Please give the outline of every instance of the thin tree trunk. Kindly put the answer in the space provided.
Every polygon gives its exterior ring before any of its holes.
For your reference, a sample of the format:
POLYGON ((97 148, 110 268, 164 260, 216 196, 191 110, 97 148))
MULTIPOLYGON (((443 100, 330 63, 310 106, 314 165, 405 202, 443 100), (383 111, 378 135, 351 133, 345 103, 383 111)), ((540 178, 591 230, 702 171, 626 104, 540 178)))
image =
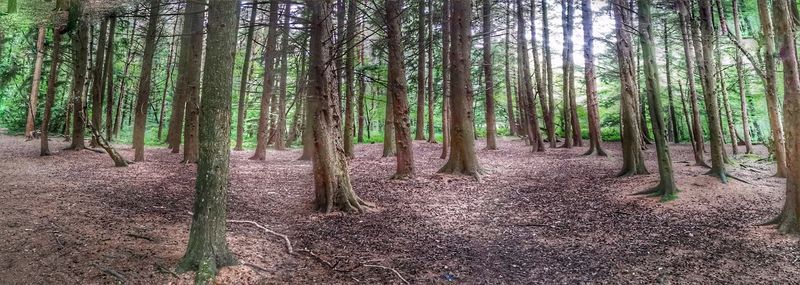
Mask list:
POLYGON ((584 74, 586 85, 587 107, 588 114, 590 143, 589 149, 584 155, 596 154, 599 156, 605 156, 607 155, 601 144, 602 140, 601 133, 600 124, 594 63, 593 44, 594 40, 593 33, 593 20, 591 5, 591 0, 582 0, 582 14, 584 38, 584 59, 585 63, 584 70, 584 74))
POLYGON ((492 41, 491 42, 492 32, 492 17, 491 6, 492 4, 490 0, 483 0, 482 10, 483 26, 483 72, 485 79, 484 83, 485 103, 486 135, 486 150, 497 150, 496 139, 496 124, 495 120, 493 66, 492 41))
MULTIPOLYGON (((550 121, 554 122, 553 131, 555 133, 555 116, 554 114, 556 110, 554 96, 554 79, 552 65, 551 53, 549 37, 550 37, 549 27, 548 8, 547 0, 541 0, 542 8, 543 42, 544 65, 547 85, 546 89, 548 98, 548 104, 550 107, 550 111, 548 115, 550 121)), ((554 147, 557 140, 557 136, 553 135, 553 139, 549 146, 554 147)))
MULTIPOLYGON (((116 109, 116 114, 114 124, 114 137, 118 136, 123 120, 123 106, 126 101, 126 92, 127 94, 126 85, 130 66, 133 60, 133 51, 134 47, 133 44, 138 18, 134 18, 133 22, 130 29, 131 31, 128 41, 129 44, 126 57, 125 65, 124 65, 122 78, 120 83, 119 96, 116 109)), ((177 111, 178 107, 173 101, 172 110, 173 115, 177 111)))
POLYGON ((395 114, 394 109, 394 103, 395 101, 392 97, 392 93, 387 91, 386 95, 385 118, 384 125, 383 152, 382 157, 388 157, 395 156, 396 152, 395 128, 394 119, 395 114))
POLYGON ((168 147, 172 153, 179 153, 183 134, 184 120, 186 113, 186 104, 189 94, 188 79, 189 71, 193 68, 188 64, 194 48, 199 48, 191 46, 192 42, 192 20, 196 11, 190 11, 188 3, 184 11, 186 12, 183 17, 180 41, 180 48, 178 53, 177 70, 177 78, 173 95, 171 107, 171 115, 167 135, 167 139, 168 147))
MULTIPOLYGON (((231 107, 234 55, 231 51, 235 50, 238 18, 239 1, 211 1, 208 6, 208 34, 206 62, 206 70, 214 72, 206 72, 203 76, 202 115, 199 133, 202 144, 199 151, 201 158, 198 163, 192 221, 187 249, 178 266, 178 272, 195 271, 195 284, 206 284, 211 283, 219 268, 237 264, 236 258, 229 249, 226 239, 226 205, 229 180, 231 107)), ((204 18, 201 11, 199 18, 204 18)), ((199 4, 205 6, 204 0, 199 4)))
POLYGON ((250 158, 252 160, 266 160, 266 155, 267 143, 270 112, 269 113, 270 103, 273 95, 274 83, 274 69, 278 35, 278 13, 279 1, 271 1, 269 11, 269 27, 264 56, 264 71, 261 101, 260 106, 260 111, 258 124, 257 141, 255 152, 250 158))
POLYGON ((552 107, 548 106, 548 102, 545 96, 546 92, 546 84, 542 80, 542 76, 540 70, 541 65, 539 60, 537 39, 536 34, 536 1, 532 1, 531 4, 530 18, 531 22, 531 43, 532 49, 534 78, 536 82, 536 98, 538 96, 541 107, 542 115, 544 119, 547 138, 551 148, 555 148, 555 130, 554 123, 550 114, 552 111, 552 107))
POLYGON ((518 57, 520 73, 520 96, 522 100, 528 124, 527 130, 530 143, 534 152, 544 151, 544 144, 543 139, 540 133, 538 122, 538 117, 534 99, 535 95, 531 81, 530 70, 527 49, 527 45, 525 39, 525 22, 522 1, 517 0, 517 33, 518 57))
POLYGON ((278 150, 285 150, 286 118, 287 85, 288 69, 288 53, 290 52, 289 41, 289 28, 290 22, 291 1, 285 0, 285 8, 283 24, 282 28, 283 32, 281 43, 282 45, 281 49, 280 82, 281 86, 279 92, 278 105, 277 114, 278 112, 277 125, 275 139, 275 148, 278 150))
POLYGON ((345 66, 345 107, 344 142, 344 150, 347 158, 354 158, 354 132, 355 126, 353 101, 355 96, 355 64, 356 56, 355 52, 356 42, 356 27, 357 0, 350 0, 347 4, 347 13, 346 34, 345 39, 340 39, 346 41, 345 66))
POLYGON ((684 120, 687 123, 688 135, 692 143, 693 151, 697 151, 695 149, 693 133, 692 125, 688 122, 690 122, 690 118, 687 107, 683 89, 682 84, 678 83, 679 89, 679 93, 681 101, 684 120))
POLYGON ((688 84, 688 94, 692 115, 690 127, 694 153, 695 164, 708 167, 704 159, 704 151, 703 132, 700 123, 700 116, 697 98, 697 89, 695 85, 695 63, 697 58, 695 51, 691 34, 693 27, 689 11, 689 3, 684 0, 677 1, 679 15, 679 21, 684 49, 684 56, 686 68, 686 73, 688 84))
POLYGON ((761 25, 761 30, 764 37, 765 46, 764 53, 765 91, 765 95, 769 117, 772 141, 774 148, 777 167, 776 177, 787 177, 788 172, 786 151, 784 137, 783 125, 778 107, 776 69, 776 64, 775 59, 778 55, 776 51, 772 21, 768 9, 768 4, 766 0, 758 0, 759 17, 761 25))
POLYGON ((304 125, 303 121, 305 110, 306 101, 305 97, 306 93, 307 72, 306 67, 308 63, 306 59, 307 43, 307 37, 304 37, 299 51, 300 53, 300 67, 297 73, 295 88, 294 103, 295 109, 291 124, 292 127, 287 137, 286 144, 290 145, 294 144, 297 139, 299 133, 303 133, 302 129, 304 125))
MULTIPOLYGON (((504 42, 504 78, 507 106, 506 105, 509 128, 509 135, 514 136, 518 133, 516 129, 516 125, 514 111, 513 96, 511 90, 511 86, 510 65, 511 65, 509 48, 510 36, 512 29, 512 21, 510 20, 511 10, 511 1, 508 1, 506 8, 506 28, 504 42)), ((551 139, 551 146, 554 143, 551 139)), ((540 95, 544 97, 544 94, 540 95)))
POLYGON ((142 64, 139 80, 136 104, 133 137, 133 146, 135 150, 135 156, 134 161, 139 162, 145 160, 144 151, 144 146, 147 116, 148 107, 152 80, 151 76, 152 72, 153 60, 156 49, 158 15, 160 8, 160 0, 150 0, 150 11, 146 33, 142 64))
POLYGON ((44 43, 46 31, 44 25, 40 25, 38 29, 38 33, 36 47, 37 50, 32 81, 32 85, 30 94, 25 133, 26 140, 33 140, 33 132, 35 128, 35 119, 38 108, 38 95, 40 87, 41 73, 44 57, 44 43))
MULTIPOLYGON (((103 106, 103 91, 105 87, 103 80, 104 81, 105 60, 104 60, 107 41, 108 23, 108 17, 103 17, 103 18, 100 24, 98 41, 94 59, 94 64, 91 69, 92 75, 91 87, 92 109, 91 123, 95 128, 99 128, 102 124, 103 106)), ((98 141, 93 137, 90 144, 91 147, 95 147, 99 146, 98 141)))
MULTIPOLYGON (((165 67, 166 73, 164 87, 162 93, 159 115, 158 120, 159 122, 157 136, 157 140, 161 142, 161 138, 163 129, 164 115, 166 104, 166 95, 169 88, 169 83, 172 76, 173 66, 174 53, 175 49, 175 42, 174 37, 170 42, 170 46, 168 56, 166 68, 165 67)), ((177 28, 177 20, 173 26, 172 34, 175 35, 177 28)))
POLYGON ((678 124, 673 97, 671 69, 671 54, 669 48, 670 44, 669 39, 669 32, 666 20, 664 22, 664 49, 666 65, 666 75, 667 83, 666 87, 668 96, 669 116, 669 133, 671 138, 673 142, 678 143, 680 142, 680 130, 678 124))
MULTIPOLYGON (((743 61, 739 50, 735 49, 735 57, 737 77, 737 82, 741 111, 743 134, 743 138, 745 145, 745 153, 749 154, 753 153, 753 149, 751 139, 749 119, 747 98, 745 88, 745 78, 743 66, 743 61)), ((737 43, 742 41, 741 32, 741 27, 739 15, 739 0, 732 0, 734 27, 735 35, 737 43)))
POLYGON ((47 156, 51 155, 49 147, 49 134, 52 109, 55 98, 56 86, 58 79, 58 74, 61 57, 61 50, 62 32, 60 28, 53 28, 53 41, 51 53, 51 61, 48 76, 45 107, 41 126, 40 145, 40 156, 47 156))
POLYGON ((417 43, 418 50, 417 51, 417 101, 415 129, 415 140, 425 140, 424 131, 425 109, 425 66, 426 62, 425 43, 426 34, 425 23, 425 0, 418 0, 417 43))
POLYGON ((115 51, 115 46, 114 44, 115 40, 117 19, 116 15, 112 15, 110 18, 108 37, 109 37, 106 49, 105 61, 106 59, 105 68, 105 79, 106 89, 105 94, 106 98, 105 121, 105 128, 106 134, 105 139, 110 140, 112 139, 114 123, 113 119, 114 99, 114 73, 115 51))
POLYGON ((451 35, 450 28, 450 14, 451 12, 449 0, 443 0, 442 11, 442 53, 441 51, 442 59, 442 132, 443 136, 442 141, 442 152, 439 159, 444 159, 448 158, 450 146, 450 131, 451 129, 449 120, 450 116, 450 48, 450 39, 451 35))
POLYGON ((252 55, 253 38, 255 29, 258 4, 255 0, 250 3, 251 6, 245 46, 245 52, 239 89, 239 93, 237 115, 236 142, 234 150, 239 151, 243 150, 243 143, 244 125, 246 117, 245 107, 245 103, 247 99, 247 95, 249 78, 250 63, 252 55))
MULTIPOLYGON (((73 64, 73 74, 72 93, 71 97, 72 103, 72 123, 73 123, 71 144, 68 149, 75 150, 80 150, 85 149, 84 134, 84 129, 85 123, 83 114, 84 110, 84 101, 83 99, 86 80, 89 51, 89 26, 85 19, 78 18, 78 29, 72 36, 73 56, 72 60, 73 64)), ((76 11, 80 11, 82 5, 78 2, 72 2, 71 10, 76 11)))
POLYGON ((710 0, 700 0, 700 27, 702 31, 701 43, 702 49, 702 61, 700 65, 700 73, 706 75, 702 78, 704 83, 703 87, 705 103, 707 111, 708 127, 710 134, 710 142, 712 167, 708 174, 719 178, 724 182, 727 182, 727 174, 724 163, 724 151, 720 120, 718 113, 717 95, 714 89, 714 85, 716 81, 714 72, 715 66, 713 59, 713 43, 714 33, 713 28, 712 9, 710 0))
POLYGON ((574 138, 573 133, 572 112, 571 107, 570 84, 574 84, 569 74, 572 73, 571 68, 572 59, 571 40, 572 36, 571 17, 572 5, 571 1, 561 1, 563 30, 563 38, 562 69, 563 81, 562 85, 563 103, 563 110, 562 114, 564 122, 564 133, 565 141, 562 147, 567 148, 572 148, 574 138))
POLYGON ((428 0, 429 13, 428 14, 428 25, 427 36, 428 40, 427 53, 427 86, 428 122, 427 126, 428 132, 428 143, 436 143, 436 140, 434 126, 434 104, 435 100, 433 86, 433 47, 434 43, 433 24, 433 0, 428 0))
MULTIPOLYGON (((358 99, 357 110, 357 143, 364 143, 365 110, 365 95, 366 89, 365 76, 363 71, 357 75, 358 92, 357 101, 358 99)), ((362 42, 358 44, 358 65, 363 67, 365 54, 364 47, 364 43, 362 42)), ((362 21, 358 26, 358 30, 357 34, 361 35, 364 29, 363 26, 364 25, 362 17, 357 18, 362 21)), ((361 39, 363 41, 367 39, 361 39)))

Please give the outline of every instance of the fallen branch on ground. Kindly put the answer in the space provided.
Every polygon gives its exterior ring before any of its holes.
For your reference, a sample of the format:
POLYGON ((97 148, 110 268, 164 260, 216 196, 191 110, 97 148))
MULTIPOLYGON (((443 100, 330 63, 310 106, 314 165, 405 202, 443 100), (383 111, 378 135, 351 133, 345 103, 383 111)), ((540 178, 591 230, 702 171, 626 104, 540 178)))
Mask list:
POLYGON ((124 275, 109 268, 103 267, 99 265, 96 263, 92 263, 92 265, 102 272, 114 277, 124 284, 128 282, 124 275))
POLYGON ((281 234, 276 232, 257 223, 257 222, 245 220, 229 220, 226 222, 233 223, 243 223, 250 224, 257 227, 270 234, 283 238, 285 242, 287 250, 289 254, 293 254, 294 252, 291 242, 287 235, 281 234))
POLYGON ((364 267, 379 268, 392 271, 393 272, 397 275, 397 277, 401 279, 405 284, 410 284, 402 275, 399 271, 393 268, 377 265, 365 264, 361 265, 364 267))

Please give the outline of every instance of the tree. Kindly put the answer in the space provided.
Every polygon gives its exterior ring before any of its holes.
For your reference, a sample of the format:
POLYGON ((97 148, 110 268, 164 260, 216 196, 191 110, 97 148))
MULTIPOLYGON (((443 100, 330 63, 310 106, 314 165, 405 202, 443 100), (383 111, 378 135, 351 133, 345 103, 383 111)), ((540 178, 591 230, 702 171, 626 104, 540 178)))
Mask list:
POLYGON ((685 0, 680 0, 676 2, 679 13, 679 22, 681 31, 684 50, 684 56, 686 68, 686 73, 688 84, 688 91, 690 104, 692 112, 691 125, 691 133, 695 163, 697 165, 704 166, 708 166, 704 159, 704 152, 703 133, 700 124, 700 117, 699 108, 697 102, 697 93, 695 85, 695 62, 696 58, 693 42, 691 38, 692 21, 689 12, 689 3, 685 0))
POLYGON ((150 12, 147 25, 141 71, 139 81, 136 103, 133 137, 133 146, 135 150, 135 155, 134 162, 145 161, 144 148, 145 132, 149 99, 151 91, 153 58, 155 54, 156 49, 157 29, 160 6, 160 0, 150 0, 150 12))
POLYGON ((78 22, 75 24, 78 28, 72 35, 72 49, 73 75, 71 95, 72 121, 71 144, 68 149, 77 151, 85 149, 84 134, 84 130, 85 122, 83 96, 87 70, 89 47, 89 26, 85 19, 80 15, 75 15, 82 11, 82 2, 73 0, 70 5, 70 17, 78 22))
POLYGON ((32 84, 29 100, 25 133, 26 140, 29 140, 33 139, 33 131, 35 127, 35 119, 38 108, 38 95, 40 87, 41 72, 44 56, 44 43, 46 30, 43 24, 38 27, 38 33, 36 47, 36 60, 35 60, 33 76, 31 86, 32 84))
POLYGON ((699 0, 700 13, 699 24, 702 32, 701 41, 702 53, 702 58, 700 66, 700 71, 703 81, 703 92, 707 113, 708 128, 710 133, 711 170, 706 174, 720 178, 723 182, 727 181, 726 172, 724 162, 724 151, 720 120, 718 110, 717 96, 715 90, 715 64, 712 58, 713 54, 713 43, 714 37, 712 13, 710 0, 699 0))
MULTIPOLYGON (((166 95, 169 88, 169 82, 172 77, 173 69, 173 65, 175 46, 175 40, 173 37, 170 42, 165 71, 166 73, 164 83, 164 88, 162 89, 162 93, 160 105, 160 109, 158 117, 158 125, 157 140, 161 142, 161 138, 162 132, 166 106, 166 95)), ((177 31, 177 26, 178 22, 176 20, 173 25, 172 32, 173 36, 177 31)))
MULTIPOLYGON (((554 115, 556 108, 554 98, 554 82, 549 35, 549 28, 548 7, 547 0, 542 0, 541 3, 542 14, 543 40, 544 72, 547 84, 546 88, 548 99, 548 104, 550 107, 549 117, 550 121, 554 121, 554 115)), ((553 141, 558 140, 554 136, 553 141)), ((554 128, 552 132, 555 132, 554 128)))
POLYGON ((651 21, 651 0, 637 0, 638 12, 638 29, 639 41, 641 46, 643 61, 643 68, 652 126, 656 147, 659 170, 659 184, 653 188, 638 193, 641 194, 649 194, 661 196, 661 200, 666 200, 673 199, 678 191, 674 179, 670 154, 667 139, 665 135, 666 127, 663 116, 661 100, 660 99, 661 89, 658 71, 655 56, 655 50, 653 40, 653 29, 651 21))
POLYGON ((664 49, 666 81, 667 85, 666 86, 668 97, 669 114, 668 133, 670 134, 669 139, 676 143, 680 143, 680 135, 681 131, 678 125, 677 117, 675 109, 672 84, 671 61, 671 54, 669 48, 670 44, 669 39, 669 31, 667 21, 664 21, 664 49))
POLYGON ((574 77, 573 46, 572 38, 573 32, 574 5, 573 0, 562 1, 562 16, 564 25, 563 30, 564 39, 563 66, 563 70, 564 82, 562 90, 564 97, 565 137, 572 136, 571 140, 565 140, 564 147, 569 148, 573 146, 582 146, 581 133, 579 119, 577 113, 577 107, 574 84, 575 84, 574 77))
POLYGON ((291 6, 291 1, 285 0, 285 11, 283 15, 284 17, 282 28, 281 50, 280 81, 280 88, 278 102, 278 107, 277 111, 278 115, 277 122, 274 139, 275 143, 275 149, 280 150, 284 150, 285 146, 284 142, 286 130, 286 112, 287 90, 288 64, 288 54, 290 51, 289 40, 290 42, 289 33, 291 6))
POLYGON ((275 76, 274 72, 275 58, 278 34, 278 8, 279 1, 271 1, 269 11, 269 27, 265 50, 264 63, 264 71, 261 101, 260 106, 260 111, 258 124, 257 141, 255 152, 250 158, 252 160, 266 160, 266 153, 268 134, 268 124, 270 101, 273 95, 274 82, 273 77, 275 76))
POLYGON ((521 0, 517 0, 517 39, 518 65, 520 81, 520 104, 524 111, 526 124, 523 128, 527 133, 529 141, 532 147, 532 151, 544 151, 544 143, 539 131, 537 111, 535 107, 534 93, 531 81, 530 70, 527 49, 527 45, 525 39, 525 20, 523 14, 523 6, 521 0))
POLYGON ((584 155, 589 155, 594 153, 600 156, 605 156, 607 155, 601 144, 602 140, 601 136, 600 121, 599 115, 596 82, 594 64, 593 44, 594 38, 593 33, 591 0, 582 0, 582 15, 584 35, 584 62, 585 60, 584 72, 586 88, 587 106, 589 126, 590 144, 589 149, 584 155))
POLYGON ((199 145, 198 140, 199 134, 200 94, 203 54, 205 11, 205 0, 187 2, 187 11, 192 14, 189 19, 190 31, 189 43, 191 47, 188 52, 186 75, 186 91, 183 134, 184 150, 184 154, 183 163, 196 163, 199 158, 199 145))
POLYGON ((761 29, 764 39, 765 44, 764 53, 764 68, 765 96, 767 104, 772 140, 774 146, 777 171, 775 176, 780 177, 787 177, 788 174, 786 149, 785 145, 783 127, 778 107, 776 69, 775 58, 778 57, 775 46, 775 35, 773 29, 772 21, 768 9, 767 1, 760 0, 758 6, 761 29))
POLYGON ((354 113, 353 106, 355 83, 355 70, 356 24, 357 0, 349 0, 347 7, 346 42, 347 46, 345 64, 345 118, 344 135, 345 155, 349 158, 354 157, 354 145, 353 141, 354 129, 354 113))
POLYGON ((510 20, 511 10, 511 1, 508 1, 506 8, 506 27, 504 43, 504 82, 506 95, 508 124, 509 124, 509 135, 512 136, 518 134, 516 126, 514 111, 513 98, 511 87, 510 65, 511 65, 509 49, 510 36, 512 27, 512 21, 510 20))
POLYGON ((417 43, 417 91, 416 125, 415 132, 415 140, 425 140, 424 130, 425 110, 425 66, 426 62, 425 43, 426 34, 425 23, 425 0, 418 0, 417 43))
MULTIPOLYGON (((119 92, 119 98, 117 102, 113 133, 114 137, 118 135, 120 130, 123 119, 123 112, 124 114, 123 104, 127 101, 126 96, 127 90, 126 85, 130 67, 133 60, 133 53, 134 45, 129 44, 126 54, 126 58, 120 83, 119 92)), ((138 18, 135 18, 130 26, 130 35, 128 39, 128 43, 132 43, 135 35, 138 18)), ((183 112, 184 106, 173 101, 171 106, 173 119, 177 111, 183 112)), ((171 149, 173 142, 170 138, 174 130, 172 125, 174 122, 172 118, 170 122, 170 127, 168 131, 168 138, 167 140, 171 149)), ((176 91, 173 100, 179 96, 182 96, 176 91)), ((179 80, 175 87, 180 86, 180 80, 179 80)), ((182 126, 182 120, 183 116, 181 114, 181 128, 182 126)), ((173 148, 173 153, 177 152, 177 150, 173 148)), ((180 66, 184 66, 186 64, 179 64, 180 66)), ((181 53, 183 50, 183 42, 182 47, 181 53)), ((181 140, 179 136, 177 140, 181 140)), ((138 12, 137 9, 134 13, 138 12)))
POLYGON ((486 137, 487 142, 486 149, 493 150, 497 150, 496 139, 496 129, 494 105, 494 91, 493 68, 493 60, 491 39, 492 35, 492 19, 491 10, 492 0, 483 0, 482 10, 483 26, 483 71, 485 79, 484 83, 485 99, 486 137))
POLYGON ((648 173, 646 168, 642 151, 639 126, 637 118, 639 114, 637 100, 638 96, 638 89, 636 83, 635 69, 633 65, 632 43, 630 33, 628 29, 632 23, 630 11, 627 0, 616 0, 611 4, 614 14, 615 22, 616 46, 615 46, 618 65, 618 72, 620 73, 621 103, 622 144, 623 166, 618 176, 628 176, 648 173))
POLYGON ((332 35, 332 20, 333 0, 306 0, 306 7, 311 11, 310 28, 311 33, 310 46, 309 88, 308 100, 309 112, 314 149, 312 164, 314 176, 315 197, 314 204, 318 211, 328 213, 335 209, 347 212, 360 212, 371 206, 359 198, 354 191, 350 182, 346 158, 343 150, 340 127, 340 115, 332 106, 338 104, 338 100, 334 93, 336 89, 336 81, 334 77, 335 64, 331 59, 333 46, 332 35))
POLYGON ((474 131, 472 123, 473 115, 470 100, 472 93, 469 70, 470 62, 471 32, 470 28, 471 12, 471 1, 453 1, 451 9, 450 26, 452 30, 450 35, 453 45, 449 56, 452 60, 452 65, 450 69, 450 83, 452 111, 450 115, 451 152, 447 162, 438 172, 440 173, 470 175, 478 179, 484 172, 479 163, 474 148, 474 131))
POLYGON ((396 134, 395 129, 394 118, 395 114, 394 109, 394 100, 391 92, 386 92, 385 118, 384 123, 384 127, 383 150, 382 157, 390 157, 396 155, 396 142, 395 138, 396 134))
MULTIPOLYGON (((786 122, 787 169, 786 184, 786 195, 782 212, 770 224, 776 225, 779 232, 790 234, 800 234, 800 81, 794 36, 791 17, 787 0, 774 0, 772 10, 773 21, 775 25, 775 39, 778 45, 780 58, 783 64, 784 94, 784 114, 786 122)), ((759 6, 766 6, 766 1, 759 1, 759 6)))
MULTIPOLYGON (((745 88, 745 84, 743 62, 740 51, 736 48, 735 53, 735 57, 737 77, 737 84, 740 101, 743 133, 743 138, 745 145, 745 153, 749 154, 753 153, 753 149, 751 139, 749 119, 747 98, 745 88)), ((734 27, 736 42, 741 42, 741 28, 739 12, 739 0, 732 0, 732 6, 734 23, 734 27)))
POLYGON ((188 64, 192 55, 192 50, 196 48, 192 46, 192 23, 196 16, 197 11, 190 10, 190 8, 196 8, 191 3, 187 2, 184 12, 182 28, 180 40, 180 47, 178 52, 177 71, 177 77, 171 105, 171 115, 167 135, 168 148, 172 150, 172 154, 179 152, 182 139, 185 113, 186 111, 186 102, 188 98, 189 87, 188 76, 193 67, 188 64))
POLYGON ((51 155, 49 148, 49 134, 52 109, 54 102, 56 89, 58 78, 58 72, 61 61, 61 52, 62 33, 64 32, 61 27, 53 27, 53 42, 51 52, 50 69, 48 75, 45 108, 41 125, 40 146, 40 156, 47 156, 51 155))
POLYGON ((428 98, 427 102, 428 106, 428 123, 427 127, 428 133, 428 143, 436 143, 436 140, 434 128, 434 101, 435 101, 433 84, 434 80, 433 73, 434 68, 433 63, 433 48, 434 44, 433 23, 433 0, 428 0, 429 13, 428 18, 428 28, 427 35, 428 33, 427 54, 428 57, 427 62, 428 69, 427 80, 427 93, 428 98))
MULTIPOLYGON (((105 52, 108 30, 108 17, 104 16, 100 23, 98 40, 96 52, 94 59, 94 65, 91 69, 92 75, 91 86, 92 110, 91 122, 94 127, 98 128, 102 125, 103 105, 103 91, 105 88, 104 80, 105 62, 105 52)), ((97 140, 93 138, 89 146, 95 147, 99 145, 97 140)))
POLYGON ((450 44, 451 36, 450 17, 451 9, 449 0, 443 0, 442 11, 442 53, 442 64, 441 66, 442 74, 442 148, 441 159, 446 159, 449 154, 451 140, 450 137, 450 129, 451 129, 449 120, 450 116, 450 60, 450 44))
POLYGON ((257 1, 252 1, 250 5, 250 14, 245 45, 245 52, 239 89, 239 93, 237 115, 236 142, 234 150, 240 151, 243 150, 243 139, 245 115, 245 103, 247 99, 247 87, 249 80, 250 63, 252 55, 253 36, 254 34, 256 22, 256 16, 258 13, 258 5, 257 1))
POLYGON ((540 71, 540 63, 538 53, 538 46, 536 34, 536 1, 532 1, 531 4, 530 16, 531 24, 531 41, 534 70, 534 78, 536 82, 536 93, 540 103, 543 117, 545 122, 546 135, 551 148, 556 148, 555 128, 551 113, 552 111, 552 106, 549 106, 546 96, 546 84, 542 81, 543 78, 540 71))
POLYGON ((395 179, 406 179, 414 176, 414 165, 413 146, 411 137, 408 100, 406 90, 407 86, 403 64, 403 52, 401 24, 403 0, 385 0, 387 28, 388 56, 388 93, 392 101, 393 120, 396 145, 396 172, 392 178, 395 179))
MULTIPOLYGON (((106 49, 104 73, 105 77, 104 81, 106 85, 106 111, 105 123, 106 133, 106 139, 110 140, 113 134, 113 125, 114 91, 114 65, 115 45, 114 45, 116 33, 117 19, 116 15, 110 15, 109 25, 108 40, 106 49)), ((159 138, 160 140, 161 129, 159 127, 159 138)), ((160 120, 163 121, 163 112, 160 120)))
POLYGON ((199 136, 200 142, 200 158, 198 162, 192 221, 187 249, 178 266, 178 272, 195 271, 195 284, 210 284, 220 267, 237 264, 236 259, 230 251, 225 238, 226 230, 226 207, 229 178, 230 150, 231 106, 233 71, 235 54, 231 52, 236 46, 239 1, 211 1, 208 6, 208 36, 205 61, 206 71, 203 75, 203 84, 199 136))

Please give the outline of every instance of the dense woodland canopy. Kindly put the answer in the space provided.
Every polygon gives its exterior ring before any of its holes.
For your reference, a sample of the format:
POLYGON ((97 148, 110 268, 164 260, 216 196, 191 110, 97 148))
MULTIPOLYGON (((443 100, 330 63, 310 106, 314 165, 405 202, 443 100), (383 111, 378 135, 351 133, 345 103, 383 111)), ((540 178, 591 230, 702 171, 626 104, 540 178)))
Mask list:
POLYGON ((679 144, 692 145, 694 164, 702 166, 721 184, 743 179, 730 174, 740 158, 753 154, 754 145, 765 145, 778 177, 786 177, 786 202, 778 217, 768 223, 782 233, 800 234, 800 77, 796 37, 800 31, 798 2, 784 0, 568 1, 528 0, 270 0, 264 1, 202 0, 197 1, 129 0, 4 0, 0 9, 0 125, 9 132, 40 141, 42 157, 54 153, 47 141, 68 140, 72 151, 102 148, 119 168, 148 159, 150 147, 165 147, 183 155, 183 164, 197 164, 196 194, 190 238, 178 271, 196 271, 196 283, 207 283, 221 267, 237 263, 225 240, 226 197, 231 151, 252 153, 250 160, 270 160, 267 149, 303 148, 300 160, 312 160, 314 185, 313 205, 319 212, 366 212, 384 202, 361 199, 348 171, 356 144, 383 143, 383 157, 396 156, 396 173, 387 179, 409 179, 418 174, 412 140, 424 141, 441 147, 441 173, 472 176, 479 181, 486 171, 476 154, 476 141, 485 140, 486 149, 497 149, 502 137, 521 137, 533 157, 554 148, 582 148, 591 156, 608 156, 601 142, 622 141, 620 177, 658 172, 659 183, 638 193, 667 200, 680 199, 669 148, 679 144), (655 148, 659 169, 646 169, 642 150, 655 148), (124 157, 114 147, 130 144, 136 151, 134 157, 124 157))

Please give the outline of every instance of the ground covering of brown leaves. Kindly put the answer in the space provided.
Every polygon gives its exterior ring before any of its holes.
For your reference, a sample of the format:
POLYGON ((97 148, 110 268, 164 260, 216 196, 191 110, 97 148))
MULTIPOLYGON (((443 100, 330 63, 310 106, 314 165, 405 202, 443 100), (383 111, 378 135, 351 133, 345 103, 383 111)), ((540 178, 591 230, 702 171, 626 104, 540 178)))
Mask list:
MULTIPOLYGON (((674 144, 671 149, 680 192, 678 199, 664 204, 653 198, 629 195, 657 183, 657 175, 615 178, 621 162, 618 143, 605 144, 612 156, 606 158, 582 156, 585 148, 549 149, 544 153, 534 153, 518 139, 502 139, 497 151, 481 150, 483 143, 477 145, 480 161, 488 172, 479 184, 474 179, 434 174, 444 161, 439 159, 440 145, 414 141, 417 178, 405 181, 388 180, 394 169, 394 158, 380 158, 381 145, 359 145, 350 164, 354 188, 361 197, 377 206, 368 214, 318 214, 311 209, 312 183, 309 161, 297 161, 299 151, 269 151, 267 161, 247 161, 249 152, 233 152, 229 201, 229 219, 252 220, 290 238, 296 250, 306 249, 314 253, 288 254, 282 239, 248 224, 228 224, 229 245, 243 265, 224 269, 216 281, 221 284, 402 284, 392 268, 412 284, 625 283, 796 283, 800 272, 800 245, 796 238, 779 235, 769 228, 755 226, 776 214, 780 207, 785 181, 769 177, 775 169, 750 157, 739 157, 740 166, 731 166, 731 173, 751 184, 734 181, 724 185, 702 174, 705 169, 690 165, 691 146, 674 144)), ((25 142, 20 137, 0 136, 0 281, 8 284, 82 284, 113 283, 123 279, 133 284, 191 284, 192 274, 171 274, 187 243, 196 166, 180 164, 181 156, 162 149, 147 149, 147 161, 116 169, 105 153, 58 151, 51 157, 38 157, 38 141, 25 142)), ((657 173, 653 150, 647 150, 649 171, 657 173)), ((53 138, 53 150, 67 146, 53 138)), ((132 151, 120 145, 122 155, 132 157, 132 151)))

